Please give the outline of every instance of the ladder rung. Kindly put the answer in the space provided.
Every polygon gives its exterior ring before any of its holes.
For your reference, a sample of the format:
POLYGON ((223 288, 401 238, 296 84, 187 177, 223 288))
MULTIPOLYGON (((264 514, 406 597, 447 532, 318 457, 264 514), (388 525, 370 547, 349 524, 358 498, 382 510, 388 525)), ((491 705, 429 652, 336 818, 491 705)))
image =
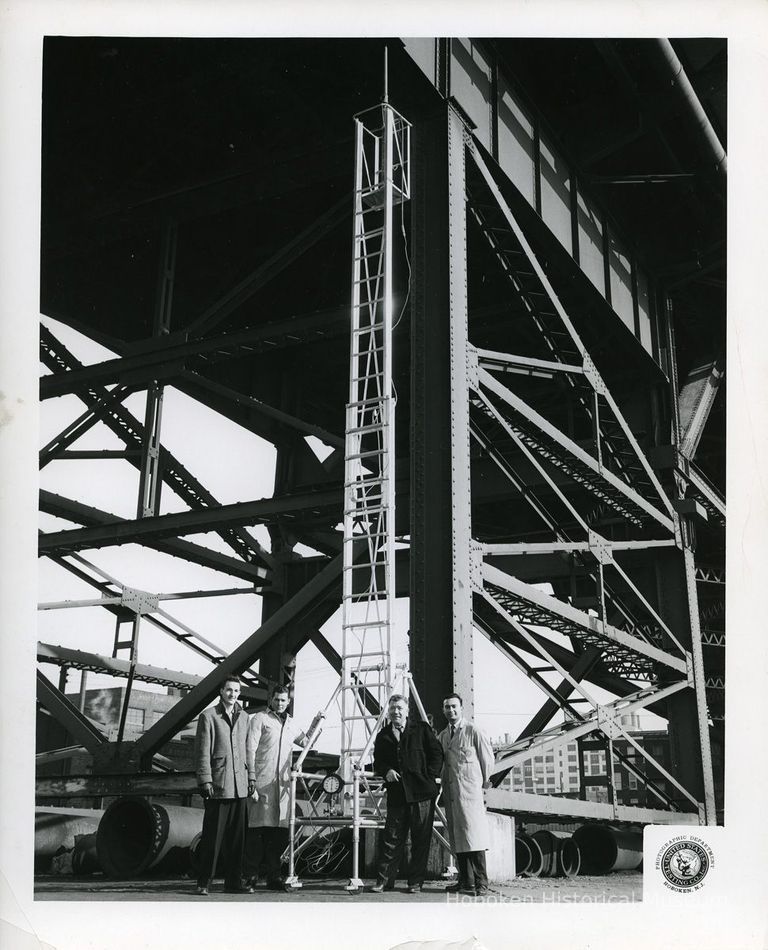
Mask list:
POLYGON ((347 409, 364 406, 373 405, 383 405, 389 401, 390 397, 383 394, 381 395, 372 397, 347 403, 347 409))
POLYGON ((348 481, 344 483, 344 488, 369 487, 373 487, 381 483, 383 489, 385 483, 389 481, 389 476, 385 474, 367 473, 352 481, 348 481))
POLYGON ((362 233, 358 235, 358 240, 364 239, 368 239, 384 234, 385 228, 383 227, 371 229, 362 233))
MULTIPOLYGON (((384 322, 380 323, 375 323, 368 325, 370 326, 353 328, 351 333, 356 334, 372 333, 384 329, 384 322)), ((377 300, 383 300, 383 298, 377 298, 377 300)), ((363 306, 362 304, 358 306, 363 306)))
POLYGON ((375 621, 357 622, 344 625, 344 629, 369 627, 376 626, 385 626, 389 624, 390 620, 377 620, 375 621))
POLYGON ((362 434, 368 432, 379 431, 390 427, 390 422, 380 422, 382 423, 371 424, 347 429, 347 434, 362 434))
POLYGON ((352 571, 365 569, 369 570, 372 568, 383 568, 387 566, 389 562, 385 560, 381 561, 364 562, 343 567, 343 571, 352 571))
POLYGON ((382 449, 370 450, 365 452, 353 453, 346 456, 346 460, 362 459, 363 458, 379 455, 383 455, 387 450, 386 448, 380 448, 382 449))
MULTIPOLYGON (((369 651, 360 653, 356 653, 352 656, 345 657, 343 662, 350 661, 354 661, 366 657, 380 657, 383 659, 382 666, 387 659, 387 655, 381 650, 374 651, 369 651)), ((354 669, 348 672, 354 673, 358 671, 354 669)), ((374 669, 379 669, 380 665, 374 667, 374 669)))
POLYGON ((351 377, 351 382, 355 383, 363 381, 369 381, 378 378, 383 378, 385 374, 382 370, 382 372, 366 374, 367 375, 355 376, 351 377))
POLYGON ((343 544, 352 543, 363 540, 364 541, 387 536, 387 532, 371 532, 369 533, 357 534, 343 539, 343 544))
POLYGON ((379 248, 372 251, 368 253, 364 253, 359 255, 355 255, 353 259, 356 262, 360 261, 367 260, 374 257, 383 255, 383 248, 379 248))
POLYGON ((364 516, 369 517, 374 515, 387 514, 392 514, 391 510, 388 506, 380 505, 361 506, 349 509, 345 509, 343 513, 345 517, 360 517, 364 516))
POLYGON ((358 605, 386 600, 389 595, 385 591, 377 592, 368 591, 368 592, 361 594, 342 595, 342 600, 358 605))

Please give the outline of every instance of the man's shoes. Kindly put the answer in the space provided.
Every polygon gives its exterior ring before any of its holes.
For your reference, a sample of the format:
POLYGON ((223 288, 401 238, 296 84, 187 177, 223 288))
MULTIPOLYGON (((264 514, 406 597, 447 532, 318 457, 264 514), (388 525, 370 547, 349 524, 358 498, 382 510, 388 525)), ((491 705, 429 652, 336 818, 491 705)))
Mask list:
POLYGON ((414 884, 407 886, 406 893, 410 894, 414 894, 419 893, 422 889, 422 884, 414 884))
POLYGON ((254 894, 254 888, 247 884, 243 884, 235 887, 229 887, 225 888, 225 893, 236 894, 254 894))
POLYGON ((458 893, 466 896, 470 896, 474 897, 478 895, 474 888, 466 887, 461 887, 458 891, 458 893))
POLYGON ((209 896, 209 891, 208 887, 204 886, 198 886, 196 889, 196 896, 209 896))
POLYGON ((479 886, 475 888, 475 895, 478 897, 482 897, 487 896, 489 890, 487 886, 479 886))
POLYGON ((377 880, 377 882, 369 887, 369 893, 381 893, 385 891, 390 889, 394 890, 394 886, 389 886, 385 881, 377 880))
POLYGON ((445 890, 448 893, 456 893, 461 891, 464 889, 464 885, 457 882, 446 887, 445 890))

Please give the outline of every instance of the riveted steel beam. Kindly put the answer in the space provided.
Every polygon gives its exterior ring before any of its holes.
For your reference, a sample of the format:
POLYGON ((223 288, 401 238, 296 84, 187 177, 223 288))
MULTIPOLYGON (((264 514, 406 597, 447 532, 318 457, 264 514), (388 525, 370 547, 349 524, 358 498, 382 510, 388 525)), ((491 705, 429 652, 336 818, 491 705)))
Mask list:
POLYGON ((137 742, 136 746, 142 757, 148 758, 180 729, 206 707, 217 693, 223 677, 229 674, 238 674, 252 664, 266 644, 290 625, 293 634, 297 634, 301 628, 309 630, 318 627, 318 614, 327 618, 329 608, 327 601, 329 591, 341 592, 342 558, 337 556, 289 600, 277 609, 267 621, 232 652, 186 696, 155 725, 150 728, 137 742))
POLYGON ((108 741, 105 735, 71 703, 69 699, 51 683, 39 670, 37 676, 37 699, 66 730, 74 739, 85 747, 89 752, 93 752, 108 741))
POLYGON ((62 554, 85 548, 95 548, 127 543, 142 543, 153 544, 159 541, 172 548, 177 547, 177 542, 164 540, 188 534, 195 534, 232 525, 246 525, 274 523, 283 519, 293 521, 332 519, 334 510, 341 505, 341 488, 255 501, 131 520, 113 520, 85 528, 46 533, 40 537, 39 550, 40 554, 62 554))

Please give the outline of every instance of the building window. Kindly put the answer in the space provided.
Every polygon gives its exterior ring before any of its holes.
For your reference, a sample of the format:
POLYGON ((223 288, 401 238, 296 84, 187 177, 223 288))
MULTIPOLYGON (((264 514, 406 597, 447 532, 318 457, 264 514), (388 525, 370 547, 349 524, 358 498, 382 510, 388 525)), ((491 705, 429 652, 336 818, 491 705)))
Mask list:
POLYGON ((136 729, 143 729, 145 722, 145 710, 129 707, 127 711, 126 722, 126 726, 136 729))

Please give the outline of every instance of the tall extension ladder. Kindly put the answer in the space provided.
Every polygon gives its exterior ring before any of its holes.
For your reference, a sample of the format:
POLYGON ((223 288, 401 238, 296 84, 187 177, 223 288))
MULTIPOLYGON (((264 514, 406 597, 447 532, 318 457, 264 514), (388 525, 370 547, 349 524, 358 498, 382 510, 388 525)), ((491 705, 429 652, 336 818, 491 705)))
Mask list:
POLYGON ((392 629, 395 594, 395 398, 392 375, 392 337, 394 321, 393 276, 393 233, 396 209, 410 198, 410 124, 389 105, 386 94, 382 103, 355 116, 354 240, 352 282, 350 384, 346 418, 343 530, 343 578, 341 676, 335 691, 309 731, 307 744, 292 769, 290 804, 289 869, 286 889, 302 887, 295 870, 295 858, 322 829, 352 826, 352 875, 347 890, 360 891, 359 862, 360 829, 381 827, 383 788, 366 767, 392 691, 409 692, 410 675, 393 661, 392 629), (337 698, 341 708, 340 775, 345 791, 337 815, 320 815, 314 804, 309 815, 297 813, 297 792, 310 793, 308 783, 324 777, 303 770, 303 762, 322 731, 322 720, 337 698), (311 833, 297 844, 297 830, 305 829, 311 833))
POLYGON ((349 401, 346 414, 344 501, 340 773, 345 783, 351 782, 378 721, 378 711, 386 702, 393 685, 394 669, 392 630, 395 589, 395 400, 392 378, 393 278, 392 246, 395 208, 410 198, 409 164, 410 126, 385 100, 381 105, 355 116, 356 143, 349 401))

